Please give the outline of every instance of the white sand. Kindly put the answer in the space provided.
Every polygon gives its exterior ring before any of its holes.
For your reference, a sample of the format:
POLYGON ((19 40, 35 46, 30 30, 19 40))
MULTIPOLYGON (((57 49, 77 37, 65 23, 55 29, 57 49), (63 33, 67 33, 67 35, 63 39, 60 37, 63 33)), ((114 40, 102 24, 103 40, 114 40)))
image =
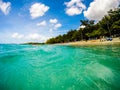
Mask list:
POLYGON ((120 45, 120 38, 113 38, 113 40, 111 41, 104 41, 100 42, 100 39, 94 40, 88 40, 87 42, 85 41, 80 41, 74 42, 64 43, 59 44, 62 45, 60 44, 65 45, 70 45, 83 46, 89 46, 94 45, 92 46, 97 45, 120 45))

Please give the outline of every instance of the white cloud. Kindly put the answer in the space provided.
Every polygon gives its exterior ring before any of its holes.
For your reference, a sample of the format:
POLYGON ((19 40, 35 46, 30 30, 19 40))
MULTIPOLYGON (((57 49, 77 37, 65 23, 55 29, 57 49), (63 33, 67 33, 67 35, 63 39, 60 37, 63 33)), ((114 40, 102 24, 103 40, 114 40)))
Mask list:
POLYGON ((49 32, 53 32, 53 29, 51 28, 50 27, 49 32))
POLYGON ((86 26, 82 25, 78 27, 77 30, 80 30, 82 28, 86 28, 84 27, 86 26))
POLYGON ((37 26, 46 26, 46 24, 47 24, 45 20, 39 23, 37 23, 37 26))
POLYGON ((0 1, 0 9, 5 15, 9 14, 11 7, 11 3, 9 2, 4 2, 1 0, 0 1))
POLYGON ((94 1, 90 3, 90 5, 86 11, 84 11, 84 16, 89 19, 92 20, 101 20, 104 15, 106 15, 109 10, 115 8, 119 6, 120 2, 120 0, 94 0, 94 1))
POLYGON ((41 41, 45 41, 49 38, 47 37, 46 37, 37 33, 32 33, 34 34, 29 34, 28 36, 24 37, 29 40, 36 40, 41 41))
POLYGON ((70 16, 78 15, 82 13, 82 11, 86 9, 86 6, 80 1, 82 0, 71 0, 70 2, 66 2, 63 4, 65 4, 67 8, 65 10, 66 14, 70 16))
POLYGON ((63 25, 59 23, 55 25, 54 28, 55 29, 57 29, 61 27, 63 25))
POLYGON ((40 39, 40 35, 36 33, 32 33, 34 34, 30 34, 25 38, 30 39, 31 39, 35 40, 40 39))
POLYGON ((58 28, 62 27, 62 24, 60 23, 55 23, 57 24, 53 24, 51 28, 50 27, 49 32, 53 32, 53 31, 58 29, 58 28))
POLYGON ((80 28, 85 28, 87 26, 81 25, 80 28))
POLYGON ((41 35, 38 33, 32 33, 24 35, 19 33, 13 33, 11 36, 12 38, 20 40, 18 39, 22 40, 21 39, 24 41, 29 42, 29 41, 36 42, 44 42, 50 37, 43 36, 45 35, 41 35))
POLYGON ((51 19, 49 20, 50 24, 50 27, 49 32, 53 32, 51 31, 56 30, 62 26, 61 22, 60 24, 59 22, 56 18, 55 19, 51 19))
POLYGON ((68 9, 66 9, 66 13, 70 16, 81 14, 82 11, 83 10, 76 7, 72 7, 68 9))
POLYGON ((51 19, 48 21, 52 24, 54 24, 58 22, 58 20, 56 19, 51 19))
MULTIPOLYGON (((47 30, 50 32, 51 32, 58 29, 58 28, 62 27, 62 24, 58 21, 59 20, 55 18, 53 19, 49 19, 49 22, 47 22, 44 20, 41 22, 36 24, 37 26, 44 26, 46 27, 42 27, 41 30, 44 30, 42 29, 47 30)), ((41 27, 39 27, 39 28, 40 28, 41 27)))
POLYGON ((17 33, 13 33, 11 37, 16 39, 20 39, 24 37, 24 35, 17 33))
POLYGON ((39 3, 36 3, 32 5, 29 10, 30 12, 30 14, 33 20, 34 19, 40 17, 44 15, 45 15, 45 14, 49 9, 49 7, 43 4, 39 3))

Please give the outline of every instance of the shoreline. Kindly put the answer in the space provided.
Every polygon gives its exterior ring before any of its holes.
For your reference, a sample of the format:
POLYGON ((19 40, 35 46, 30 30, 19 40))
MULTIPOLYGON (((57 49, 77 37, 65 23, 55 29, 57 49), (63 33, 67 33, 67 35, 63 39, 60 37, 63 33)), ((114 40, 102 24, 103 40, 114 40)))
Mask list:
POLYGON ((109 45, 120 45, 120 39, 118 38, 113 38, 113 40, 111 41, 104 41, 100 42, 100 39, 95 40, 81 41, 72 42, 64 43, 60 43, 54 45, 64 45, 77 46, 96 46, 109 45))

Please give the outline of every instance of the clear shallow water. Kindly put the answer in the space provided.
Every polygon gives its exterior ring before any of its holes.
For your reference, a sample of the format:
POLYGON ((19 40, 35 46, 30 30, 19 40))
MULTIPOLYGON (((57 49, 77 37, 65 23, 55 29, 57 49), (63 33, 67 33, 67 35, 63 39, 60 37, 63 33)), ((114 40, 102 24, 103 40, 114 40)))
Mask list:
POLYGON ((61 46, 53 46, 45 45, 41 46, 21 45, 5 45, 1 44, 0 47, 0 90, 120 90, 120 47, 118 46, 103 46, 85 47, 81 47, 61 46))

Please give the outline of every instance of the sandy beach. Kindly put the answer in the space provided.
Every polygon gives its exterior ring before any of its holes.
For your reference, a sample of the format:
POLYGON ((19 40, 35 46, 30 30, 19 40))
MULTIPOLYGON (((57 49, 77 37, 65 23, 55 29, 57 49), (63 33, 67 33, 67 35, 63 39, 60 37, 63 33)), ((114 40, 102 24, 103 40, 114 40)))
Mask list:
MULTIPOLYGON (((120 38, 113 38, 113 40, 111 41, 106 41, 108 40, 102 41, 100 41, 100 39, 95 40, 81 41, 72 42, 66 43, 62 43, 62 45, 69 45, 82 46, 88 46, 101 45, 120 45, 120 38)), ((60 43, 60 45, 61 45, 61 44, 60 43)))

